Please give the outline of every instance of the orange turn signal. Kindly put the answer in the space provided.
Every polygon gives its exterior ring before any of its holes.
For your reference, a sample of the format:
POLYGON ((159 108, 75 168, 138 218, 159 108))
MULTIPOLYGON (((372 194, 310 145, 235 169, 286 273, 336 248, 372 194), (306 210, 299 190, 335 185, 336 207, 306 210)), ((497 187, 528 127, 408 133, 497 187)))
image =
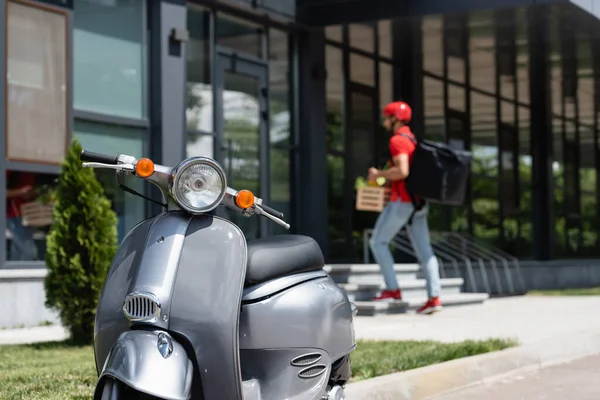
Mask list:
POLYGON ((143 158, 139 160, 138 160, 135 166, 136 173, 139 177, 146 178, 150 177, 154 172, 155 170, 155 166, 152 160, 151 160, 147 158, 143 158))
POLYGON ((249 208, 254 204, 255 200, 255 198, 252 192, 248 190, 242 190, 237 193, 235 201, 239 208, 245 209, 249 208))

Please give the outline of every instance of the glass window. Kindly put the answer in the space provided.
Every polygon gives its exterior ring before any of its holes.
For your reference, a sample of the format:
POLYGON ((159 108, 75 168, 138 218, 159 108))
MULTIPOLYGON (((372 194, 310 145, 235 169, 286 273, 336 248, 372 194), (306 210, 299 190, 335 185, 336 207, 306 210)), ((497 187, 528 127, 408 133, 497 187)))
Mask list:
POLYGON ((259 58, 263 58, 263 50, 264 28, 246 21, 228 16, 219 15, 217 19, 216 28, 217 44, 233 50, 242 52, 259 58))
MULTIPOLYGON (((140 129, 108 125, 76 120, 74 134, 79 140, 83 147, 91 151, 106 154, 127 154, 139 158, 147 156, 145 137, 146 132, 140 129)), ((107 170, 95 170, 96 176, 102 184, 107 196, 111 201, 118 218, 118 232, 120 240, 137 223, 144 219, 145 213, 146 200, 126 192, 119 188, 113 171, 107 170)), ((144 190, 144 184, 140 179, 126 178, 125 182, 127 186, 143 194, 144 190)))
POLYGON ((214 158, 214 138, 212 135, 199 133, 190 133, 187 135, 186 152, 186 157, 193 157, 202 156, 207 157, 214 158))
POLYGON ((466 91, 464 86, 460 86, 453 84, 448 83, 448 107, 458 111, 464 112, 465 110, 466 91))
POLYGON ((347 224, 348 215, 345 214, 344 179, 345 162, 344 158, 332 155, 328 155, 328 217, 329 253, 328 258, 329 262, 336 262, 348 260, 348 248, 345 231, 347 224))
POLYGON ((6 261, 22 262, 33 261, 43 261, 45 256, 46 236, 53 221, 52 210, 54 200, 51 193, 52 189, 56 186, 57 175, 43 174, 21 171, 6 171, 6 178, 6 246, 7 252, 6 261))
POLYGON ((392 58, 392 20, 384 20, 378 22, 378 27, 379 49, 379 55, 388 58, 392 58))
POLYGON ((352 53, 350 53, 350 77, 351 81, 362 84, 368 86, 374 86, 375 84, 374 70, 375 66, 374 59, 352 53))
POLYGON ((8 159, 57 164, 64 158, 68 136, 67 105, 67 21, 65 13, 9 1, 7 5, 7 139, 6 156, 8 159))
POLYGON ((373 54, 375 47, 375 32, 373 27, 374 26, 360 23, 349 24, 349 33, 350 47, 356 48, 373 54))
POLYGON ((146 14, 145 1, 133 0, 74 0, 73 56, 74 72, 74 107, 79 110, 143 119, 146 115, 146 39, 145 20, 146 14))
POLYGON ((472 108, 471 119, 473 160, 472 165, 472 174, 494 177, 498 175, 498 154, 495 98, 493 97, 471 92, 471 100, 472 108))
POLYGON ((343 93, 344 87, 343 83, 342 62, 342 51, 332 46, 326 46, 326 66, 327 72, 326 89, 327 137, 328 149, 343 151, 344 147, 343 122, 343 93))
POLYGON ((190 39, 187 45, 187 78, 186 76, 187 92, 186 119, 188 131, 213 132, 213 116, 211 74, 210 65, 211 55, 209 36, 209 22, 210 14, 201 8, 190 6, 187 13, 187 25, 190 35, 190 39))
POLYGON ((286 145, 290 144, 290 130, 291 126, 290 103, 290 83, 291 79, 288 47, 288 36, 286 32, 270 29, 269 33, 270 37, 269 71, 270 93, 270 140, 273 145, 286 145))
POLYGON ((481 11, 479 12, 470 13, 469 26, 470 77, 471 81, 471 86, 494 93, 495 93, 495 79, 492 78, 496 75, 495 60, 495 41, 494 32, 495 22, 493 13, 488 11, 481 11))
POLYGON ((421 25, 423 41, 423 69, 429 72, 442 76, 443 74, 443 64, 442 60, 443 54, 442 31, 442 20, 441 16, 427 16, 422 19, 422 27, 421 25))
MULTIPOLYGON (((290 89, 291 75, 289 57, 288 33, 270 28, 269 74, 270 88, 270 141, 271 145, 270 154, 270 206, 282 212, 288 221, 292 223, 290 214, 291 208, 290 204, 291 198, 291 175, 290 162, 295 154, 287 147, 292 144, 291 137, 291 130, 292 116, 290 104, 290 89)), ((286 230, 278 225, 274 224, 272 230, 276 233, 286 233, 286 230)))
POLYGON ((379 78, 380 99, 379 99, 381 111, 383 111, 384 107, 389 103, 393 101, 393 68, 391 64, 380 62, 379 65, 379 78))
POLYGON ((424 76, 423 81, 424 101, 425 137, 432 140, 445 141, 444 91, 443 82, 437 79, 424 76))
POLYGON ((334 41, 341 42, 343 41, 342 26, 340 25, 337 25, 333 26, 329 26, 325 27, 325 31, 326 39, 334 41))

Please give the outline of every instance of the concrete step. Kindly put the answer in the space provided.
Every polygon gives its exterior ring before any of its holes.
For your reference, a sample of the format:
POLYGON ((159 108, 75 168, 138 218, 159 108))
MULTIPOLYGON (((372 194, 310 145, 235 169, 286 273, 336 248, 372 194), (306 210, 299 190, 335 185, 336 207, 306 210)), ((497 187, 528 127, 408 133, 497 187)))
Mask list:
MULTIPOLYGON (((376 264, 334 264, 325 266, 325 269, 336 283, 371 284, 383 284, 383 279, 381 274, 380 267, 376 264)), ((398 281, 409 280, 413 280, 417 279, 421 267, 417 264, 395 264, 395 270, 398 281)))
MULTIPOLYGON (((412 312, 424 304, 426 300, 426 295, 419 298, 414 298, 404 299, 403 301, 385 302, 359 301, 354 302, 357 307, 359 316, 370 316, 377 315, 398 314, 412 312)), ((442 294, 440 298, 444 307, 448 307, 464 305, 483 304, 490 296, 486 293, 460 293, 458 294, 450 294, 446 295, 442 294)))
MULTIPOLYGON (((384 287, 383 283, 366 284, 344 283, 338 283, 346 292, 351 301, 369 301, 381 291, 384 287)), ((414 279, 412 280, 399 280, 398 282, 403 294, 403 298, 408 300, 413 298, 420 299, 426 294, 426 281, 423 279, 414 279)), ((462 278, 453 278, 449 279, 441 279, 441 295, 451 295, 461 293, 462 286, 464 282, 462 278)))

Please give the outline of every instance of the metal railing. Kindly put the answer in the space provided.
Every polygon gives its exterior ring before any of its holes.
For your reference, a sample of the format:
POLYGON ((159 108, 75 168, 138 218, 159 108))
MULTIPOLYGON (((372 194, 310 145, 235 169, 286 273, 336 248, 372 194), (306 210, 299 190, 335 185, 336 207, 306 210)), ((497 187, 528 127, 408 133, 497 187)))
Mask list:
MULTIPOLYGON (((451 232, 431 232, 431 245, 440 265, 440 276, 445 279, 447 266, 451 266, 455 276, 463 278, 465 282, 463 290, 471 292, 479 292, 483 291, 489 294, 508 294, 513 295, 526 293, 526 287, 518 258, 482 242, 468 234, 451 232), (480 274, 482 289, 477 281, 475 270, 480 274)), ((404 228, 389 244, 394 248, 418 259, 407 232, 404 228)), ((371 260, 369 241, 373 229, 368 229, 363 232, 363 262, 367 265, 371 260)))

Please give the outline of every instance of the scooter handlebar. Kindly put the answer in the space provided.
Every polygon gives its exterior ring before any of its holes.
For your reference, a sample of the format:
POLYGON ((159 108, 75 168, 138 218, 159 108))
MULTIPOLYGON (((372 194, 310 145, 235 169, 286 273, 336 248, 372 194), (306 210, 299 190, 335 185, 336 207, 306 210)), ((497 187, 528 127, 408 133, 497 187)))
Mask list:
POLYGON ((119 156, 112 156, 91 152, 84 149, 81 153, 80 159, 85 162, 96 162, 100 163, 113 165, 117 165, 119 156))
POLYGON ((283 213, 263 204, 261 204, 261 208, 266 212, 278 218, 283 220, 284 216, 284 214, 283 213))

